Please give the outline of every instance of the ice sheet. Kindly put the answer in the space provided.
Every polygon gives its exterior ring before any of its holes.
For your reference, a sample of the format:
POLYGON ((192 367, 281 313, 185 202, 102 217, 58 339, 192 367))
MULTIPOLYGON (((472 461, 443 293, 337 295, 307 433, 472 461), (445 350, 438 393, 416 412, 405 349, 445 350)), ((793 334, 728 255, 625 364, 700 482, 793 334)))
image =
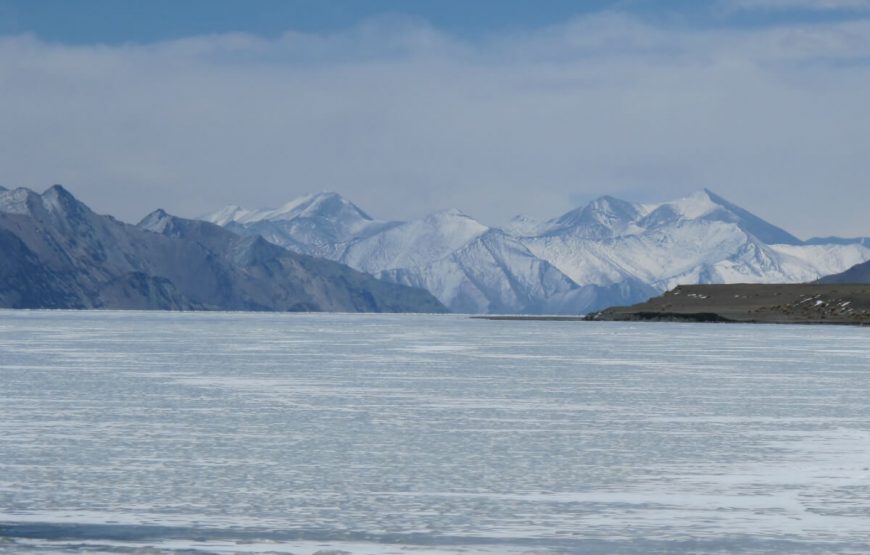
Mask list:
POLYGON ((0 552, 127 552, 145 548, 223 553, 268 551, 303 554, 332 549, 354 553, 662 553, 868 553, 870 547, 870 335, 865 329, 845 327, 484 321, 461 316, 0 311, 0 552))

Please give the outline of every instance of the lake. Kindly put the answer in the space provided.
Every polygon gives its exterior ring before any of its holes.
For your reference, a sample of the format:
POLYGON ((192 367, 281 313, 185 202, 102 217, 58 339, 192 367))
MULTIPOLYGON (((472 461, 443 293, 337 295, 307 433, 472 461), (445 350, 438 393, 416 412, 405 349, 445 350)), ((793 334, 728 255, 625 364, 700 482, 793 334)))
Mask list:
POLYGON ((128 312, 0 311, 0 553, 127 553, 145 549, 191 553, 276 553, 433 554, 870 553, 870 329, 849 327, 471 320, 467 316, 128 312))

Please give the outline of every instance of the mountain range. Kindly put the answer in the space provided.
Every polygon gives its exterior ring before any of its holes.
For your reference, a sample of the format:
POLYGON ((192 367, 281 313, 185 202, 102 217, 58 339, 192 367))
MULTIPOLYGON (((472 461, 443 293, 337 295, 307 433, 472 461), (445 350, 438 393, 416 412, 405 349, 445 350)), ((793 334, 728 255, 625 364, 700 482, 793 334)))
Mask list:
POLYGON ((337 193, 319 193, 298 198, 275 210, 250 210, 232 206, 197 220, 178 218, 158 209, 134 226, 94 212, 59 185, 40 194, 24 188, 10 190, 0 187, 0 306, 55 308, 128 308, 273 310, 390 311, 487 313, 576 314, 643 301, 677 285, 713 283, 778 283, 870 281, 870 239, 816 238, 804 241, 706 189, 674 201, 652 204, 631 203, 607 195, 545 222, 520 215, 501 227, 487 226, 459 210, 444 210, 413 221, 379 221, 337 193))
POLYGON ((637 303, 680 284, 719 283, 788 283, 809 282, 870 260, 870 244, 865 239, 817 238, 804 241, 706 189, 674 201, 652 204, 635 203, 605 196, 545 222, 520 215, 501 227, 489 227, 458 210, 440 211, 414 221, 384 221, 376 219, 337 193, 319 193, 298 198, 277 209, 251 210, 232 205, 202 218, 243 236, 258 236, 295 252, 336 261, 389 282, 426 289, 452 311, 466 313, 586 313, 610 306, 637 303))
POLYGON ((387 282, 332 261, 293 252, 254 235, 239 235, 212 223, 175 217, 157 209, 135 226, 95 213, 61 186, 56 185, 40 194, 25 188, 12 190, 0 189, 0 307, 27 308, 203 309, 301 311, 442 312, 446 310, 432 295, 423 290, 387 282))

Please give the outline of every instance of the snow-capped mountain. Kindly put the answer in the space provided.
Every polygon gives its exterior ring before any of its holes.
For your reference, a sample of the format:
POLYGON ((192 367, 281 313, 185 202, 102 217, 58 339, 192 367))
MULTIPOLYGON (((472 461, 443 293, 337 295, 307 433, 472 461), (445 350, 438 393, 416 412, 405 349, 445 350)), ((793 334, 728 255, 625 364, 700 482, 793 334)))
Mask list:
POLYGON ((339 260, 348 244, 395 226, 398 222, 377 222, 352 203, 335 193, 319 193, 298 198, 275 210, 247 210, 234 205, 202 218, 244 235, 260 235, 270 242, 301 253, 335 260, 339 260))
POLYGON ((291 202, 279 209, 254 211, 230 206, 206 218, 242 234, 258 234, 270 241, 299 252, 323 256, 396 283, 426 288, 453 311, 477 313, 582 313, 614 305, 638 302, 680 284, 752 282, 804 282, 841 271, 870 259, 870 246, 861 241, 815 239, 807 243, 705 189, 681 199, 657 204, 634 203, 605 196, 544 223, 520 215, 501 228, 490 228, 457 210, 444 211, 410 222, 379 222, 336 193, 310 195, 291 202))
POLYGON ((393 269, 416 268, 441 260, 456 252, 470 242, 488 231, 486 226, 457 210, 453 209, 435 213, 418 220, 388 226, 378 233, 368 235, 348 244, 341 258, 344 263, 358 269, 372 273, 393 269))

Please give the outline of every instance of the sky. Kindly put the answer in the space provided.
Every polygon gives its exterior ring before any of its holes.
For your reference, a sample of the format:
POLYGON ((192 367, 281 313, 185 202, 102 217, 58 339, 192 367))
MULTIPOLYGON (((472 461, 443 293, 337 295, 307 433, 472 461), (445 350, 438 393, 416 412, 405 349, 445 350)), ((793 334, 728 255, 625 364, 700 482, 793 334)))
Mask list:
POLYGON ((870 235, 870 101, 870 0, 717 0, 703 1, 423 0, 0 0, 0 186, 41 189, 60 182, 94 209, 133 223, 155 208, 193 218, 231 203, 252 208, 275 207, 305 193, 336 190, 379 219, 408 219, 454 206, 490 225, 498 225, 518 213, 549 219, 604 194, 641 202, 666 201, 706 187, 801 237, 870 235))

